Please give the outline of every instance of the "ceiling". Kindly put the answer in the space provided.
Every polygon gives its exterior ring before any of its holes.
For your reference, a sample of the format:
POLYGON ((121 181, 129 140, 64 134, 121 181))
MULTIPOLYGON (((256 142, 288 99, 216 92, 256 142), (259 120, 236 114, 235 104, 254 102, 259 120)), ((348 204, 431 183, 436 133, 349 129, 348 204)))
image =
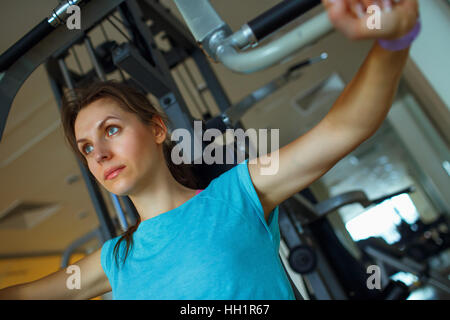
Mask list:
MULTIPOLYGON (((22 256, 60 253, 76 239, 98 227, 98 220, 76 161, 64 140, 58 112, 58 108, 52 93, 45 70, 41 65, 26 81, 18 93, 12 106, 0 146, 0 246, 0 257, 22 256), (2 218, 2 214, 10 217, 2 218)), ((0 13, 0 29, 9 31, 3 32, 0 41, 0 52, 4 52, 11 45, 48 15, 57 4, 58 0, 16 0, 14 1, 2 1, 0 13)), ((285 64, 253 75, 244 76, 232 73, 219 64, 214 67, 232 102, 236 102, 286 69, 285 64)), ((279 2, 274 0, 226 0, 213 0, 212 4, 227 23, 236 31, 241 25, 279 2)), ((355 71, 355 67, 347 68, 342 67, 355 64, 355 57, 346 53, 347 48, 342 46, 343 36, 331 35, 329 40, 340 59, 324 62, 322 66, 310 67, 314 73, 309 80, 322 78, 333 65, 342 65, 341 75, 346 82, 355 71)), ((299 61, 308 55, 320 53, 324 46, 319 43, 297 54, 291 61, 299 61)), ((299 87, 308 85, 309 81, 299 80, 298 86, 287 88, 282 97, 298 96, 299 87)), ((248 125, 256 126, 264 126, 265 119, 252 116, 250 111, 245 119, 248 125)), ((90 69, 84 47, 75 48, 85 69, 90 69)), ((111 39, 123 39, 109 24, 104 22, 104 28, 111 39)), ((94 44, 99 44, 102 40, 102 32, 97 27, 90 35, 94 44)), ((352 54, 358 53, 357 60, 368 47, 363 44, 357 44, 352 54)), ((109 210, 113 213, 113 207, 106 191, 102 188, 109 210)), ((281 142, 290 140, 295 132, 287 130, 281 142)), ((67 58, 67 64, 75 70, 77 68, 72 58, 67 58)), ((271 103, 280 100, 280 96, 266 102, 271 103)), ((160 1, 172 7, 172 1, 160 1)), ((271 126, 277 126, 276 122, 272 121, 271 126)), ((96 246, 95 241, 87 246, 96 246)), ((173 7, 174 14, 179 15, 173 7)), ((270 119, 267 113, 266 119, 270 119)))

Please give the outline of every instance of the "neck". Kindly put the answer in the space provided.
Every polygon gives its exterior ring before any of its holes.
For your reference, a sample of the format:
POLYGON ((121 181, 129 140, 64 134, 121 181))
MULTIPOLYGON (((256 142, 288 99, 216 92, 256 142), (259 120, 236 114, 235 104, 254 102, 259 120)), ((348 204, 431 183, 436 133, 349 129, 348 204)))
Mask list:
POLYGON ((144 221, 176 208, 191 198, 196 195, 196 190, 187 188, 174 179, 164 160, 160 167, 156 170, 150 179, 148 179, 150 183, 135 193, 129 195, 142 221, 144 221))

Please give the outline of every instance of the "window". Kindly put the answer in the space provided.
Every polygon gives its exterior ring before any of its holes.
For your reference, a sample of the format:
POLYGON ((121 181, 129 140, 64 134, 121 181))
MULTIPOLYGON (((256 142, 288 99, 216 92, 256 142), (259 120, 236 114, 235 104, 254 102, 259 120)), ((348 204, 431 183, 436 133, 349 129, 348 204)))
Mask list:
POLYGON ((361 214, 348 221, 345 226, 354 241, 362 240, 371 237, 382 237, 388 244, 392 244, 400 240, 401 236, 397 230, 396 226, 400 224, 401 220, 405 220, 408 224, 412 224, 420 218, 416 208, 408 194, 402 194, 383 202, 367 210, 361 214))

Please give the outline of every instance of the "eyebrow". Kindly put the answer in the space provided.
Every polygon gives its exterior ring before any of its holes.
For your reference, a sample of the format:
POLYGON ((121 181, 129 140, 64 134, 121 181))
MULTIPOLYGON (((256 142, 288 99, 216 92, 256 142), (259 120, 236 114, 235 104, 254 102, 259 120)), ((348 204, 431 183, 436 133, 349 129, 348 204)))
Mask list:
MULTIPOLYGON (((114 119, 121 120, 121 119, 115 116, 109 116, 107 117, 103 120, 101 121, 97 127, 97 130, 101 128, 105 123, 106 121, 110 119, 114 119)), ((76 141, 78 145, 81 142, 87 141, 87 139, 85 138, 81 138, 76 141)))

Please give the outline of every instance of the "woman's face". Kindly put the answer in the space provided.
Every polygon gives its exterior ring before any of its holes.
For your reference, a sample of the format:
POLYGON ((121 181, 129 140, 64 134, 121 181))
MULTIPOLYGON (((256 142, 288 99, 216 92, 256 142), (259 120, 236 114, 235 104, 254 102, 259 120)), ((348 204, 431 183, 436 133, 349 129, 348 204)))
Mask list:
MULTIPOLYGON (((158 129, 154 126, 147 126, 140 121, 137 115, 122 110, 114 99, 102 98, 88 105, 79 112, 75 122, 75 135, 79 149, 86 159, 90 171, 100 184, 104 186, 106 190, 117 195, 129 195, 138 190, 151 180, 151 173, 156 171, 161 162, 162 148, 160 148, 165 138, 165 130, 158 129), (109 170, 122 167, 124 167, 113 174, 108 176, 109 170)), ((155 116, 155 120, 160 118, 155 116)), ((162 121, 158 122, 163 125, 162 121)))

